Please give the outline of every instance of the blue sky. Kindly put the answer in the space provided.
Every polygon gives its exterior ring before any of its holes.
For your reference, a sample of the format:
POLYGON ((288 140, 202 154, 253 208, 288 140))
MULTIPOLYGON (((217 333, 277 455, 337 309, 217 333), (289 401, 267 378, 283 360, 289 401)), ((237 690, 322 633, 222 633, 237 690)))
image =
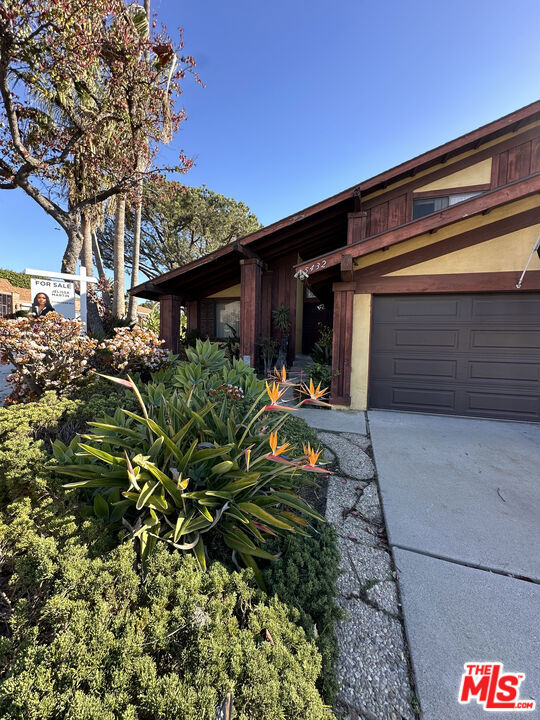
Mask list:
MULTIPOLYGON (((375 2, 364 0, 325 1, 281 0, 265 3, 244 0, 179 2, 175 0, 152 0, 152 8, 173 34, 175 27, 185 27, 185 53, 194 55, 205 89, 187 79, 182 100, 189 117, 174 140, 162 153, 163 163, 173 163, 182 147, 196 162, 196 167, 182 178, 188 185, 206 184, 209 188, 247 203, 263 224, 268 224, 540 98, 540 54, 538 47, 540 4, 535 0, 456 0, 452 3, 422 0, 375 2)), ((58 270, 66 241, 63 231, 30 199, 19 190, 0 192, 0 266, 18 270, 28 266, 58 270)))

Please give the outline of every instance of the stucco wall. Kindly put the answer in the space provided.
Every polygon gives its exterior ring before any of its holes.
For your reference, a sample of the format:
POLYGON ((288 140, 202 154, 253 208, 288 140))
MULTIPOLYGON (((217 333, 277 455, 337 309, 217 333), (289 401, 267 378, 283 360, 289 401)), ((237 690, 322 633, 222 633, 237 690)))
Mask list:
POLYGON ((438 179, 424 186, 416 188, 415 192, 425 192, 453 188, 457 189, 461 187, 483 184, 487 184, 491 182, 492 157, 456 172, 438 179))
MULTIPOLYGON (((483 272, 520 271, 524 268, 533 246, 540 233, 540 224, 538 224, 444 255, 388 274, 390 276, 430 275, 483 272)), ((535 253, 528 269, 533 270, 540 270, 540 259, 535 253)))
POLYGON ((241 296, 241 284, 236 284, 217 293, 208 296, 207 295, 208 299, 217 298, 227 298, 231 297, 238 298, 241 296))
POLYGON ((350 386, 351 408, 363 410, 367 409, 368 389, 371 321, 372 294, 355 294, 353 309, 353 324, 351 376, 350 386))

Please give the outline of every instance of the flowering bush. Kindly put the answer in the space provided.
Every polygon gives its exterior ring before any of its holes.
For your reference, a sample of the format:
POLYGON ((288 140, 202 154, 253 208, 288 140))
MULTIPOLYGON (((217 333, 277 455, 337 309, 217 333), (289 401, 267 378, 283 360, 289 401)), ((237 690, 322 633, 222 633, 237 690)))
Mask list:
POLYGON ((132 329, 125 327, 115 328, 114 338, 106 339, 99 344, 96 360, 96 365, 101 369, 106 369, 118 372, 152 372, 165 368, 171 364, 173 357, 167 350, 162 348, 164 340, 159 340, 156 334, 152 331, 135 325, 132 329))
POLYGON ((6 400, 6 405, 39 398, 46 390, 55 390, 61 393, 67 388, 83 381, 91 373, 92 360, 97 342, 85 335, 81 321, 68 319, 51 312, 39 318, 0 319, 0 362, 4 364, 11 363, 16 368, 7 378, 15 387, 6 400))

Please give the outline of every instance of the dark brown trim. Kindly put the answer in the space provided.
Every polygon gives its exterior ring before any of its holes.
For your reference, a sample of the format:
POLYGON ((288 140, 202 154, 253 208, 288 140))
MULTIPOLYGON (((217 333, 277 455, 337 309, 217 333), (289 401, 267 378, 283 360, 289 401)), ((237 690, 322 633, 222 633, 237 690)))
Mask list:
POLYGON ((161 295, 159 300, 160 304, 160 338, 164 340, 165 347, 172 351, 173 353, 177 353, 179 348, 180 318, 180 296, 169 294, 167 295, 161 295))
MULTIPOLYGON (((408 176, 413 177, 416 173, 428 168, 438 162, 445 164, 449 158, 475 148, 500 136, 516 130, 525 124, 530 124, 540 117, 540 101, 537 101, 462 136, 407 161, 337 194, 244 237, 235 244, 228 245, 190 264, 171 271, 148 283, 142 283, 129 291, 134 295, 153 297, 167 291, 156 287, 190 271, 235 251, 264 237, 277 234, 285 228, 290 228, 301 221, 343 203, 351 208, 355 207, 354 195, 360 191, 364 198, 367 193, 394 183, 408 176)), ((437 173, 448 174, 449 167, 445 166, 414 181, 416 187, 423 183, 428 183, 436 179, 437 173)), ((471 165, 469 157, 451 164, 450 173, 458 170, 463 160, 471 165)), ((499 146, 480 151, 488 156, 500 150, 499 146)), ((408 184, 396 189, 400 194, 407 192, 408 184)), ((519 136, 521 143, 527 138, 527 132, 519 136)), ((480 161, 482 155, 478 152, 474 157, 475 161, 480 161)), ((380 200, 373 197, 371 203, 380 200)), ((515 138, 511 138, 511 142, 515 145, 515 138)), ((302 232, 299 227, 295 232, 302 232)))
MULTIPOLYGON (((162 275, 157 278, 153 279, 152 284, 159 291, 158 285, 171 280, 179 276, 224 256, 237 251, 235 243, 225 246, 185 265, 168 272, 162 275)), ((148 283, 142 283, 131 290, 130 292, 136 295, 139 291, 147 288, 148 283)))
MULTIPOLYGON (((521 125, 534 122, 540 115, 540 100, 522 108, 418 156, 320 202, 308 207, 296 214, 289 216, 250 235, 246 236, 240 240, 241 244, 248 244, 264 236, 282 229, 332 206, 353 198, 354 194, 361 192, 363 199, 367 192, 399 180, 401 176, 405 176, 419 171, 438 161, 444 163, 451 157, 488 142, 501 135, 518 130, 517 124, 521 125)), ((453 163, 452 168, 457 165, 453 163)))
POLYGON ((365 238, 367 234, 367 225, 368 213, 363 211, 359 211, 352 213, 348 213, 347 217, 348 221, 347 234, 347 244, 349 245, 359 241, 365 238))
MULTIPOLYGON (((480 149, 473 155, 460 159, 449 165, 444 164, 435 168, 430 172, 420 177, 414 177, 411 181, 373 197, 365 196, 363 200, 363 209, 368 210, 381 203, 406 193, 415 193, 417 188, 451 175, 492 157, 494 162, 497 157, 497 163, 500 154, 523 143, 536 138, 540 135, 540 128, 536 127, 486 148, 480 149)), ((490 187, 494 188, 500 186, 497 175, 493 181, 493 166, 490 187)))
MULTIPOLYGON (((346 246, 312 259, 307 263, 296 264, 295 270, 318 265, 320 270, 340 264, 343 255, 349 254, 355 257, 360 257, 429 232, 435 231, 459 221, 540 192, 540 172, 535 175, 516 181, 498 189, 450 207, 438 213, 434 213, 371 237, 359 243, 350 246, 346 246)), ((319 271, 314 269, 309 275, 313 275, 319 271)))
POLYGON ((241 291, 240 324, 240 356, 250 356, 250 363, 253 368, 256 364, 256 343, 260 335, 261 319, 261 292, 263 263, 259 260, 254 258, 241 260, 241 291))
POLYGON ((448 253, 463 249, 524 228, 533 225, 540 223, 540 206, 508 217, 481 227, 470 230, 429 245, 380 262, 354 271, 355 282, 366 278, 380 277, 388 274, 444 255, 448 253))
POLYGON ((344 282, 351 282, 354 280, 353 269, 353 258, 350 256, 344 255, 341 262, 341 280, 344 282))
MULTIPOLYGON (((387 294, 426 293, 483 292, 499 291, 504 292, 518 292, 516 285, 521 274, 520 270, 510 272, 466 273, 440 275, 401 276, 395 277, 367 278, 356 283, 356 293, 387 294)), ((535 291, 540 290, 540 270, 527 272, 520 292, 535 291)))
POLYGON ((350 405, 350 388, 352 348, 353 314, 354 292, 352 283, 346 283, 340 290, 334 293, 333 334, 332 361, 332 371, 338 373, 332 377, 330 402, 333 404, 350 405))
POLYGON ((483 183, 485 184, 472 185, 460 187, 448 188, 418 192, 413 190, 413 199, 420 199, 425 198, 446 196, 474 192, 480 192, 489 191, 491 187, 491 183, 483 183))

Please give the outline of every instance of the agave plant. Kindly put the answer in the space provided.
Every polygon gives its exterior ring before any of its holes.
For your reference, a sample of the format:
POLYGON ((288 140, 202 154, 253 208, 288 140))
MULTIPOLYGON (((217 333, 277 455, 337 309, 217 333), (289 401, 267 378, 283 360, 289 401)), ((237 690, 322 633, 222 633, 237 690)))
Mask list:
MULTIPOLYGON (((255 558, 275 560, 276 556, 262 548, 269 535, 306 532, 309 517, 322 519, 296 492, 306 481, 302 470, 315 470, 317 458, 311 448, 305 448, 305 456, 295 459, 283 455, 290 448, 285 444, 279 445, 278 435, 287 415, 285 407, 276 403, 276 386, 268 387, 269 404, 263 405, 264 390, 256 398, 246 416, 237 417, 230 404, 211 402, 212 396, 196 383, 187 393, 182 389, 167 389, 164 384, 147 386, 144 396, 133 380, 111 379, 128 387, 136 394, 141 410, 140 414, 123 409, 99 422, 90 422, 93 432, 77 438, 68 447, 57 440, 53 446, 57 472, 73 479, 64 487, 83 489, 89 504, 85 509, 112 524, 121 524, 128 529, 130 538, 137 541, 144 564, 159 540, 175 549, 194 553, 202 569, 206 567, 208 553, 219 538, 254 571, 259 583, 263 582, 255 558)), ((218 373, 223 370, 215 353, 208 354, 208 364, 218 373)))

